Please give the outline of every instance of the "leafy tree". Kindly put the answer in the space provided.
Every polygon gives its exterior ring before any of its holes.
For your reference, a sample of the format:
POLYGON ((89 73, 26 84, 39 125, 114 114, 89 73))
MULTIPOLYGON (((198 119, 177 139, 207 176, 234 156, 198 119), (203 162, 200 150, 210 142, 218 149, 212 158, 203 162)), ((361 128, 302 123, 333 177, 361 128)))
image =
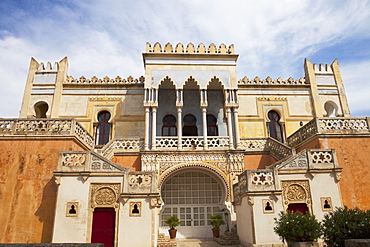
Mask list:
POLYGON ((293 212, 295 213, 290 212, 284 213, 286 212, 279 212, 279 219, 275 218, 275 225, 274 229, 275 233, 279 235, 283 242, 285 241, 290 242, 301 242, 314 241, 322 235, 321 230, 321 223, 316 219, 314 215, 306 214, 304 215, 300 212, 293 212))
POLYGON ((349 209, 346 207, 343 208, 336 208, 336 210, 325 215, 323 222, 323 233, 325 242, 328 246, 339 247, 344 247, 344 239, 366 239, 370 238, 370 210, 360 210, 359 208, 349 209))

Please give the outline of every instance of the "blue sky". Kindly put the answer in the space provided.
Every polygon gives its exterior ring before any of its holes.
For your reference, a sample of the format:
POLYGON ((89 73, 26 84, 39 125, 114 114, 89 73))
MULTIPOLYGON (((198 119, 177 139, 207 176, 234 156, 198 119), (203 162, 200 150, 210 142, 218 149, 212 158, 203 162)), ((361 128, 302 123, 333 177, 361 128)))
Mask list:
POLYGON ((187 0, 183 1, 147 0, 118 1, 108 0, 73 1, 1 0, 0 5, 0 92, 0 118, 18 117, 30 59, 32 56, 39 62, 57 62, 67 55, 69 60, 69 75, 76 77, 108 76, 112 78, 118 75, 124 78, 129 76, 138 77, 144 74, 141 53, 145 51, 145 43, 188 43, 209 45, 214 42, 217 46, 222 43, 235 45, 235 51, 239 56, 237 68, 238 78, 258 76, 263 79, 269 76, 275 80, 279 77, 299 79, 304 76, 303 66, 304 58, 308 58, 311 62, 329 64, 335 59, 339 61, 352 116, 370 116, 370 1, 364 0, 340 1, 298 0, 238 0, 219 1, 213 0, 187 0))

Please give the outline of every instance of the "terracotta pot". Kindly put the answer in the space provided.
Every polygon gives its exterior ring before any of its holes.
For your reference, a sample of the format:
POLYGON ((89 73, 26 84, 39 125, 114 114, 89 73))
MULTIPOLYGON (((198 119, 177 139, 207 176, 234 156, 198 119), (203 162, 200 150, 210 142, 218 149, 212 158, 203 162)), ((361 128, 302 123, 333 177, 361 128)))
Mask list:
POLYGON ((220 234, 220 229, 218 228, 212 228, 213 234, 214 237, 219 238, 220 234))
POLYGON ((172 239, 176 238, 177 229, 173 229, 172 231, 171 229, 167 231, 169 231, 170 238, 172 239))

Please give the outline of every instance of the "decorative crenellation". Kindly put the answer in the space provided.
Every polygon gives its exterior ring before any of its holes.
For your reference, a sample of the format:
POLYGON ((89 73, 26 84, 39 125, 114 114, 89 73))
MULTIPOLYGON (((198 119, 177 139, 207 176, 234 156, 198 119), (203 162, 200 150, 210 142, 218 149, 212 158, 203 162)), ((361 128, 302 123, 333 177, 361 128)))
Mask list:
POLYGON ((172 44, 168 42, 164 47, 163 50, 161 44, 157 42, 152 47, 150 43, 146 42, 146 53, 168 53, 185 54, 183 53, 190 54, 234 54, 234 46, 233 44, 228 47, 224 44, 222 43, 217 49, 216 44, 212 43, 208 46, 208 50, 206 47, 203 43, 201 43, 195 48, 194 44, 190 43, 186 46, 186 50, 183 44, 182 43, 178 43, 174 49, 172 45, 172 44))
POLYGON ((93 149, 94 145, 94 141, 92 136, 74 119, 47 119, 44 118, 40 119, 0 119, 0 135, 22 135, 45 136, 56 136, 60 135, 69 136, 74 136, 90 149, 93 149))
POLYGON ((130 76, 126 79, 122 78, 118 76, 113 79, 112 79, 107 76, 102 79, 100 79, 95 76, 90 79, 86 79, 83 75, 78 79, 73 78, 72 76, 68 76, 65 82, 63 83, 68 84, 90 84, 88 85, 95 84, 93 85, 98 84, 98 85, 103 84, 142 84, 145 82, 145 78, 146 77, 142 76, 137 79, 134 78, 130 76))
POLYGON ((53 66, 52 66, 51 62, 47 62, 46 67, 42 61, 41 64, 40 62, 37 70, 36 73, 41 73, 52 72, 56 72, 58 71, 59 63, 57 62, 55 62, 53 66))
POLYGON ((349 118, 345 117, 327 117, 325 118, 315 118, 303 126, 287 138, 287 142, 289 146, 295 147, 301 144, 305 141, 309 140, 309 138, 317 134, 344 134, 365 133, 369 133, 369 127, 368 123, 367 118, 353 117, 349 118))
POLYGON ((317 74, 333 74, 332 68, 330 64, 313 64, 314 72, 317 74))
POLYGON ((283 80, 280 76, 278 79, 274 80, 271 79, 271 77, 267 77, 266 79, 262 80, 257 76, 253 79, 249 79, 249 78, 245 76, 245 77, 239 80, 238 83, 240 85, 303 85, 307 84, 305 78, 303 78, 303 77, 298 80, 295 80, 291 77, 290 76, 287 80, 283 80))

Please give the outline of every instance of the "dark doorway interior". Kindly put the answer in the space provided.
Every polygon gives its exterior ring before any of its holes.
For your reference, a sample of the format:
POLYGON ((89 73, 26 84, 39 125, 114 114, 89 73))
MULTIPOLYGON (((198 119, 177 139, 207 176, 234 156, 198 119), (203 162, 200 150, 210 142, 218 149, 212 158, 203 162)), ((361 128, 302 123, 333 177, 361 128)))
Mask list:
POLYGON ((91 239, 91 243, 103 243, 105 247, 112 247, 114 246, 115 224, 115 212, 114 208, 96 208, 93 213, 92 235, 91 239))

